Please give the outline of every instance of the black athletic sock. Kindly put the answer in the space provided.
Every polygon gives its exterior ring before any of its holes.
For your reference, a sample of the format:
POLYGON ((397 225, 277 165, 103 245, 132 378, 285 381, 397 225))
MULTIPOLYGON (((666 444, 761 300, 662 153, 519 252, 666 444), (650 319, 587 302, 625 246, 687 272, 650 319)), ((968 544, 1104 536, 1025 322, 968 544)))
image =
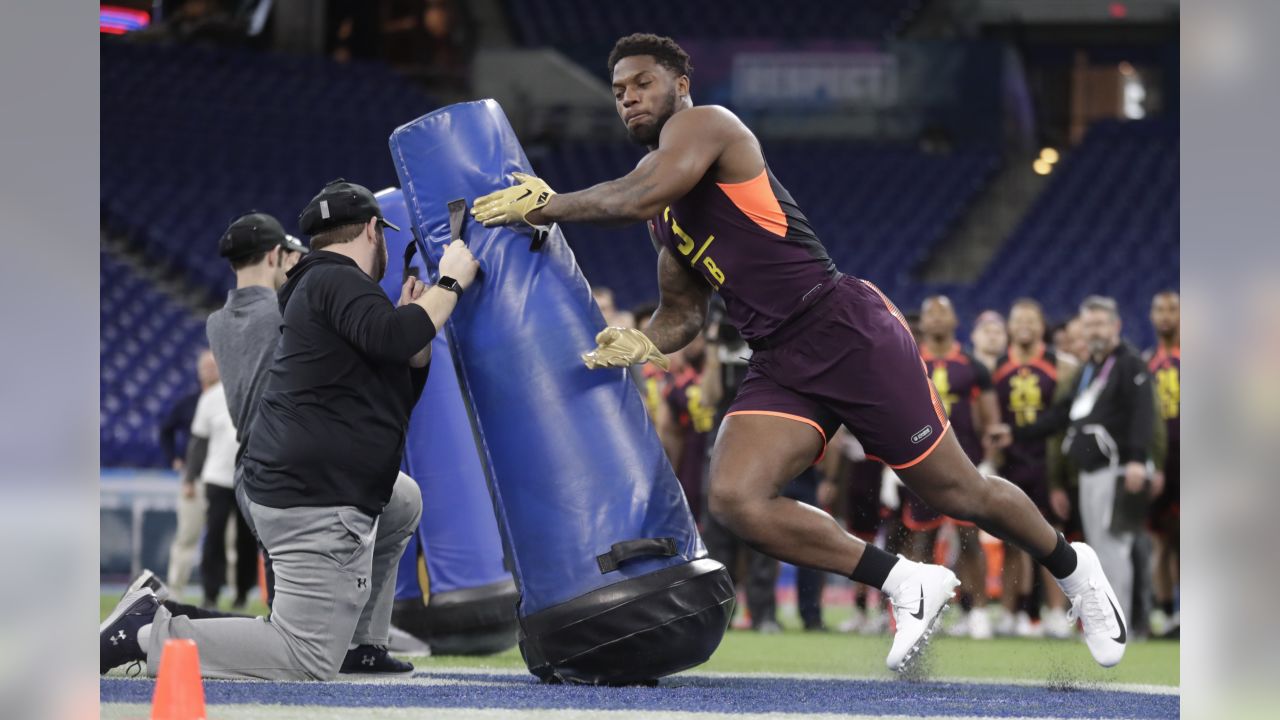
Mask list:
POLYGON ((858 609, 865 611, 867 607, 867 595, 865 592, 857 595, 855 602, 858 609))
POLYGON ((881 590, 886 582, 890 572, 899 561, 898 557, 890 554, 876 546, 867 544, 857 566, 849 576, 852 580, 881 590))
POLYGON ((966 613, 971 612, 973 608, 973 594, 966 592, 961 592, 959 598, 961 608, 966 613))
POLYGON ((1029 618, 1034 621, 1040 620, 1040 612, 1039 603, 1035 601, 1033 594, 1029 593, 1028 594, 1020 595, 1018 599, 1018 608, 1019 612, 1026 613, 1029 618))
POLYGON ((1077 566, 1077 557, 1075 551, 1066 541, 1062 533, 1058 533, 1057 545, 1050 554, 1038 560, 1054 577, 1060 580, 1065 579, 1074 572, 1077 566))
POLYGON ((1175 611, 1174 608, 1174 603, 1171 599, 1167 601, 1163 601, 1159 603, 1160 609, 1164 612, 1166 616, 1172 617, 1175 611))

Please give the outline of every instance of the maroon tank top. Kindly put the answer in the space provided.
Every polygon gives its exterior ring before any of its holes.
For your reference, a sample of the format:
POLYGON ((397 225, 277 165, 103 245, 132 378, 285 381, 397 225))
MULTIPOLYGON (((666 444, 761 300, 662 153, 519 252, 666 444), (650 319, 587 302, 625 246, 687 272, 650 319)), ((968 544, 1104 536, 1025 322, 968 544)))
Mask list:
POLYGON ((677 260, 705 279, 724 299, 728 318, 747 341, 765 338, 816 302, 834 287, 837 270, 806 218, 788 192, 766 167, 756 178, 742 183, 716 183, 709 172, 693 189, 648 222, 652 234, 677 260))

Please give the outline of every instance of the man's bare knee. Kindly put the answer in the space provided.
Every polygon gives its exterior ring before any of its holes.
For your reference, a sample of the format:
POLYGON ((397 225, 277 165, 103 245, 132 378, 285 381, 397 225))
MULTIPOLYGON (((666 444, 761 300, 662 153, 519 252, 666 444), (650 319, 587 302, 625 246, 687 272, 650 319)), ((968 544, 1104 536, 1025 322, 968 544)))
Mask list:
POLYGON ((758 500, 736 490, 717 490, 713 488, 709 497, 709 509, 714 518, 740 538, 749 539, 756 519, 759 515, 758 500))

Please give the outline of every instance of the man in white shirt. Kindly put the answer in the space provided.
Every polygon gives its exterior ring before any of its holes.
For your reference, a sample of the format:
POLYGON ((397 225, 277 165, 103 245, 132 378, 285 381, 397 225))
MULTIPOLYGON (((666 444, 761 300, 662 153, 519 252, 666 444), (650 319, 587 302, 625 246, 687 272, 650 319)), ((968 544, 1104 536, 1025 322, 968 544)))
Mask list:
POLYGON ((219 381, 206 389, 199 398, 192 425, 190 446, 184 479, 184 495, 199 480, 203 482, 206 502, 206 532, 201 565, 205 607, 215 608, 227 575, 226 537, 228 521, 233 518, 236 524, 236 594, 233 608, 242 609, 257 579, 257 552, 256 541, 238 508, 234 490, 235 459, 239 447, 223 384, 219 381))

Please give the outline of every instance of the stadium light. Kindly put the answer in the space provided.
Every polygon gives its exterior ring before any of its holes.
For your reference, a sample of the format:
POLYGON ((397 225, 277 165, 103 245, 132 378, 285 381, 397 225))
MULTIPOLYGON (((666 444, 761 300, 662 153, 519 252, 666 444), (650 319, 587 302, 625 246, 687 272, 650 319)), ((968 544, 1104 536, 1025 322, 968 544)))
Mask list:
POLYGON ((1051 147, 1044 147, 1040 153, 1040 159, 1051 165, 1059 161, 1060 155, 1056 149, 1051 147))
POLYGON ((150 16, 148 12, 130 8, 108 5, 101 5, 100 10, 100 33, 120 35, 147 27, 150 23, 150 16))
POLYGON ((1040 175, 1048 175, 1052 169, 1052 164, 1043 158, 1037 158, 1033 163, 1033 170, 1040 175))

